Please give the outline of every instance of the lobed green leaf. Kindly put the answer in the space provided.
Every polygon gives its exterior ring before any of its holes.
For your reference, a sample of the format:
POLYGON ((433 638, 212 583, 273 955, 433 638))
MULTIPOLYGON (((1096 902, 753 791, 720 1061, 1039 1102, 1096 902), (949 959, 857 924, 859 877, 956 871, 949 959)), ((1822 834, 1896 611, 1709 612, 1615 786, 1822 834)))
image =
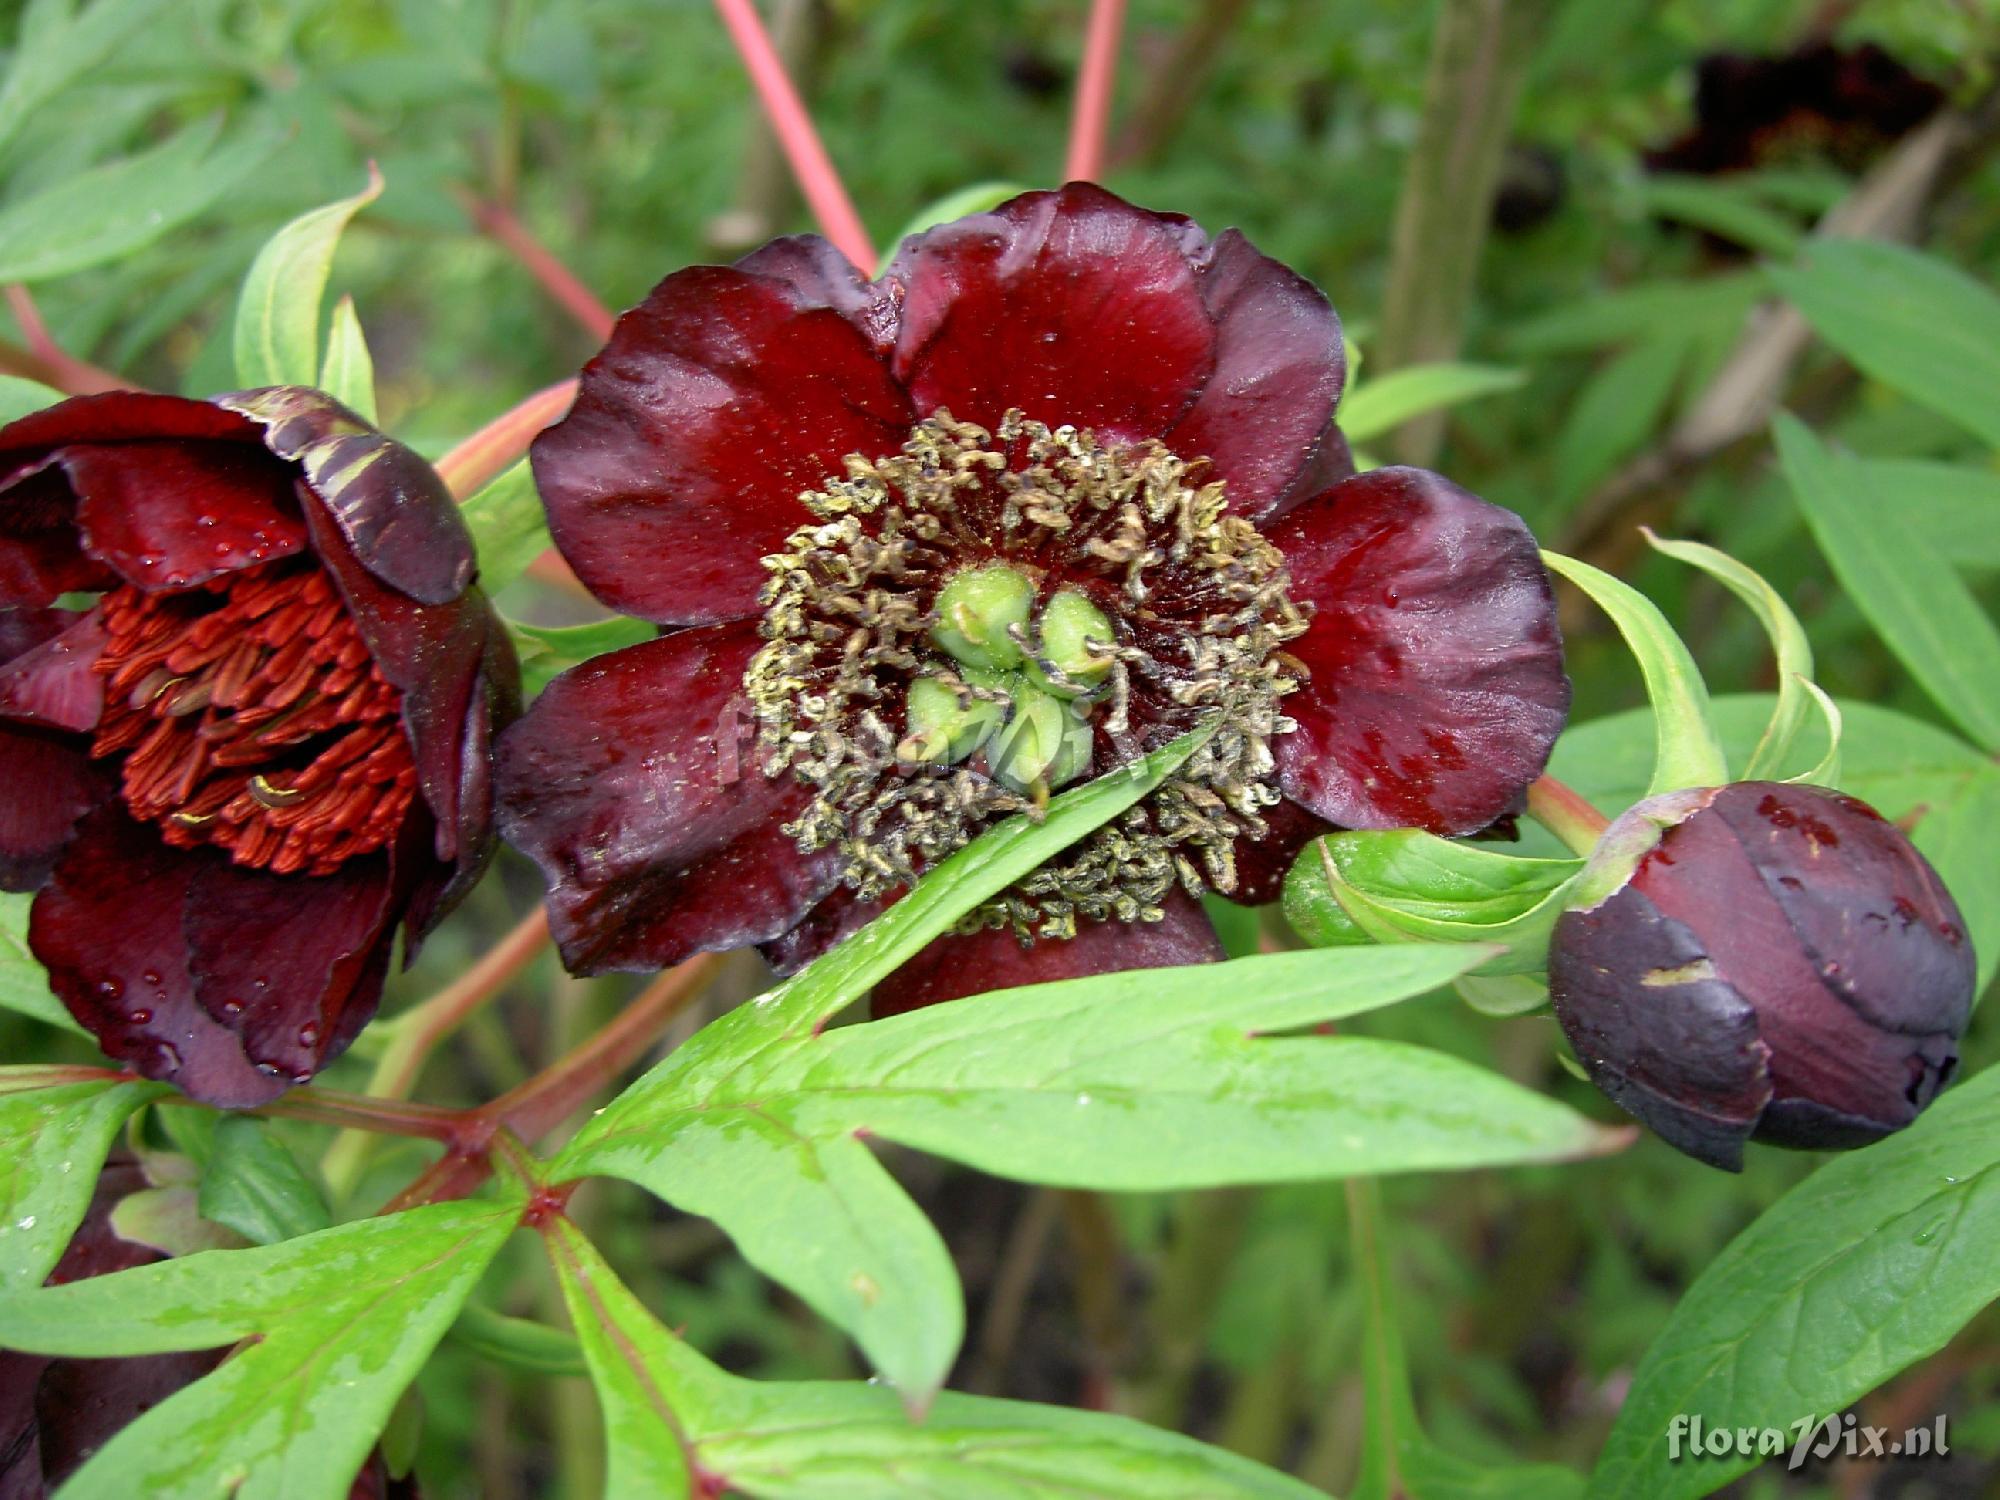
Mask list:
POLYGON ((1339 418, 1342 432, 1353 442, 1362 442, 1391 431, 1411 418, 1488 395, 1519 388, 1526 379, 1524 371, 1468 364, 1436 363, 1400 369, 1370 380, 1347 393, 1341 404, 1339 418))
POLYGON ((27 932, 33 893, 0 893, 0 1006, 79 1035, 87 1034, 49 987, 47 973, 28 947, 27 932))
POLYGON ((275 385, 312 385, 320 374, 319 331, 322 304, 339 238, 355 214, 380 195, 384 182, 371 163, 368 185, 356 195, 307 212, 289 223, 267 242, 251 265, 239 297, 234 328, 234 350, 237 378, 245 388, 275 385))
POLYGON ((10 1072, 29 1087, 0 1091, 0 1296, 39 1285, 60 1258, 88 1208, 100 1169, 121 1127, 136 1109, 167 1091, 162 1085, 105 1079, 37 1087, 33 1081, 44 1069, 0 1070, 0 1083, 10 1072))
POLYGON ((318 387, 373 425, 378 419, 375 379, 372 359, 352 296, 344 294, 336 304, 329 327, 328 347, 317 380, 318 387))
POLYGON ((463 503, 460 513, 474 537, 482 585, 491 596, 519 577, 534 559, 551 546, 546 519, 526 458, 508 468, 463 503))

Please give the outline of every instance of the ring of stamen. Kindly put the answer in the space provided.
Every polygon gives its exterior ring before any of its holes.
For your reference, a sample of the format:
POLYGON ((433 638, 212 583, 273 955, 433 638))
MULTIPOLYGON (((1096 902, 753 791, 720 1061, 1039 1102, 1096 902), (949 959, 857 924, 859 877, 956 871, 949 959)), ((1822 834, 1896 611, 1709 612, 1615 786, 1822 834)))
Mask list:
POLYGON ((239 864, 285 874, 327 875, 353 857, 385 847, 400 829, 415 790, 415 768, 401 721, 401 695, 381 674, 327 573, 310 563, 288 560, 217 578, 187 590, 148 592, 126 585, 106 595, 100 606, 108 641, 95 666, 106 679, 104 706, 91 751, 98 758, 118 757, 123 798, 134 817, 157 823, 166 842, 179 847, 220 846, 239 864))
POLYGON ((1010 411, 994 434, 940 410, 915 426, 895 456, 847 455, 842 475, 799 497, 815 518, 766 559, 764 644, 744 676, 766 775, 793 775, 814 792, 807 809, 786 828, 803 850, 838 849, 846 883, 869 899, 895 892, 1004 815, 1039 812, 1040 798, 1011 790, 992 774, 986 750, 961 765, 898 758, 911 682, 926 675, 972 697, 995 697, 933 643, 939 593, 962 571, 1002 564, 1033 582, 1041 608, 1063 591, 1079 595, 1112 624, 1115 641, 1090 640, 1089 681, 1072 678, 1023 624, 1007 628, 1043 684, 1089 717, 1101 774, 1216 716, 1218 729, 1180 770, 1133 808, 977 911, 966 925, 1010 925, 1019 936, 1072 937, 1078 920, 1157 921, 1171 889, 1233 891, 1235 841, 1265 833, 1262 810, 1278 801, 1270 739, 1295 727, 1278 709, 1303 672, 1280 648, 1307 628, 1306 616, 1289 598, 1282 556, 1251 524, 1228 510, 1222 482, 1198 480, 1206 462, 1182 460, 1156 441, 1120 447, 1073 428, 1053 429, 1010 411))

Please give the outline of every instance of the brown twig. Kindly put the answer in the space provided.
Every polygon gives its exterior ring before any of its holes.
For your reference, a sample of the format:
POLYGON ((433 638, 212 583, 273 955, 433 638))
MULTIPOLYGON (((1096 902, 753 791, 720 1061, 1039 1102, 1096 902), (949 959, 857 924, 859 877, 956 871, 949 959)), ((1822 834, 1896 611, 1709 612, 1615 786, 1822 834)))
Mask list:
POLYGON ((0 342, 0 370, 31 379, 71 395, 90 394, 137 388, 131 382, 67 353, 53 337, 27 286, 14 282, 5 288, 6 301, 29 346, 26 350, 0 342))
POLYGON ((480 196, 461 184, 452 186, 453 195, 478 229, 511 254, 547 293, 590 337, 600 344, 608 339, 615 323, 615 316, 573 272, 528 229, 511 207, 502 202, 480 196))
POLYGON ((1155 158, 1175 137, 1222 53, 1225 40, 1249 6, 1249 0, 1207 0, 1147 70, 1139 95, 1108 153, 1105 171, 1114 172, 1155 158))

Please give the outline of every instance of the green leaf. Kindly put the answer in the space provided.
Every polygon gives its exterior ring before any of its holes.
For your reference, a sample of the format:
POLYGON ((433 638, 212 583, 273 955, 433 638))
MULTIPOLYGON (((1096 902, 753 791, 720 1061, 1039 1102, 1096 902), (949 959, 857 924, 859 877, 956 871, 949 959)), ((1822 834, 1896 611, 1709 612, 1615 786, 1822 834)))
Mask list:
POLYGON ((1916 460, 1859 460, 1868 487, 1900 521, 1920 530, 1935 552, 1960 568, 2000 569, 2000 473, 1990 468, 1916 460))
POLYGON ((37 281, 65 275, 130 254, 207 209, 273 150, 274 139, 247 136, 210 153, 222 123, 217 119, 188 127, 152 150, 66 177, 40 193, 0 209, 0 281, 37 281))
POLYGON ((576 1337, 540 1322, 503 1314, 474 1300, 466 1302, 451 1330, 451 1339, 485 1358, 515 1369, 541 1375, 580 1376, 588 1372, 576 1337))
POLYGON ((945 1392, 921 1424, 913 1423, 888 1391, 850 1382, 757 1383, 727 1375, 676 1339, 637 1300, 568 1219, 556 1219, 544 1233, 604 1411, 607 1453, 606 1500, 644 1500, 687 1495, 695 1471, 753 1500, 1049 1500, 1324 1500, 1316 1490, 1246 1459, 1123 1417, 945 1392))
POLYGON ((1289 925, 1311 946, 1325 947, 1387 942, 1479 942, 1505 945, 1506 950, 1481 966, 1482 974, 1537 972, 1546 967, 1548 934, 1565 905, 1563 894, 1585 862, 1574 858, 1523 858, 1413 830, 1339 832, 1312 841, 1294 864, 1283 886, 1283 907, 1289 925))
MULTIPOLYGON (((139 1106, 167 1091, 163 1086, 135 1081, 93 1080, 0 1092, 0 1295, 37 1286, 55 1265, 89 1206, 98 1173, 121 1126, 139 1106)), ((18 1070, 22 1082, 38 1070, 18 1070)), ((0 1070, 1 1079, 17 1070, 0 1070)))
POLYGON ((886 273, 906 239, 940 224, 989 210, 1029 189, 1023 186, 1002 181, 992 181, 972 185, 955 191, 933 201, 916 212, 888 243, 889 248, 875 269, 877 277, 886 273))
POLYGON ((1556 1465, 1504 1467, 1467 1462, 1439 1448, 1422 1430, 1413 1401, 1389 1264, 1383 1251, 1378 1192, 1372 1183, 1358 1182, 1348 1186, 1350 1237, 1363 1300, 1363 1379, 1366 1414, 1361 1465, 1349 1500, 1554 1500, 1569 1500, 1583 1491, 1583 1476, 1556 1465))
MULTIPOLYGON (((1769 779, 1786 760, 1817 701, 1810 690, 1814 671, 1813 651, 1801 625, 1785 601, 1760 574, 1720 550, 1699 543, 1662 540, 1648 528, 1640 528, 1653 549, 1715 577, 1750 608, 1757 617, 1774 649, 1779 683, 1776 704, 1769 726, 1743 766, 1742 779, 1769 779)), ((1837 755, 1839 736, 1837 721, 1828 720, 1831 751, 1837 755)))
POLYGON ((623 1177, 723 1226, 748 1260, 852 1335, 879 1369, 918 1406, 943 1381, 962 1330, 962 1301, 949 1257, 929 1223, 859 1141, 848 1133, 817 1140, 756 1109, 708 1112, 701 1103, 816 1037, 822 1025, 972 909, 1145 795, 1207 741, 1212 729, 1201 729, 1129 765, 1053 799, 1040 822, 1023 815, 998 825, 928 873, 902 901, 789 981, 711 1024, 624 1092, 582 1129, 549 1170, 556 1178, 593 1173, 623 1177))
POLYGON ((510 620, 505 623, 514 641, 528 695, 538 694, 557 674, 594 657, 657 637, 657 628, 647 622, 624 616, 611 616, 599 621, 564 627, 541 627, 510 620))
MULTIPOLYGON (((1964 913, 1979 963, 1981 988, 1990 983, 2000 963, 2000 864, 1990 853, 2000 842, 2000 764, 1945 730, 1873 704, 1850 702, 1841 705, 1845 728, 1840 788, 1872 805, 1886 817, 1909 825, 1914 843, 1937 868, 1964 913)), ((1650 714, 1643 708, 1574 726, 1558 741, 1550 770, 1607 814, 1619 812, 1643 796, 1652 751, 1650 714)), ((1770 718, 1775 703, 1771 695, 1732 695, 1714 702, 1716 723, 1733 756, 1747 755, 1770 718)), ((1795 774, 1811 765, 1817 746, 1801 744, 1780 771, 1795 774)))
POLYGON ((490 596, 518 578, 533 560, 552 545, 528 460, 522 459, 495 478, 461 505, 461 514, 473 536, 478 555, 481 584, 490 596))
POLYGON ((0 1344, 28 1352, 100 1358, 208 1348, 250 1340, 212 1373, 155 1406, 118 1433, 64 1487, 65 1500, 205 1500, 227 1494, 239 1500, 342 1500, 402 1391, 421 1367, 520 1215, 519 1197, 451 1202, 370 1218, 271 1246, 207 1252, 64 1285, 0 1294, 0 1344))
POLYGON ((50 989, 46 972, 28 948, 27 931, 34 893, 0 893, 0 1006, 79 1035, 88 1034, 50 989))
POLYGON ((372 359, 351 295, 343 295, 336 304, 330 324, 328 346, 317 382, 318 386, 372 425, 377 422, 377 399, 372 359))
POLYGON ((1641 180, 1640 195, 1644 207, 1653 214, 1699 228, 1751 251, 1788 258, 1797 251, 1804 237, 1797 223, 1783 214, 1771 210, 1735 186, 1704 177, 1660 173, 1641 180))
POLYGON ((20 38, 0 89, 0 147, 4 147, 36 110, 106 58, 126 36, 163 8, 163 0, 97 0, 78 15, 65 0, 32 8, 23 19, 20 38))
POLYGON ((1505 340, 1510 352, 1532 355, 1595 349, 1628 342, 1682 341, 1716 327, 1737 327, 1767 289, 1760 272, 1750 271, 1683 282, 1654 282, 1567 300, 1553 311, 1515 325, 1505 340))
POLYGON ((1688 359, 1690 344, 1682 335, 1642 342, 1611 359, 1583 386, 1557 439, 1553 480, 1559 495, 1572 503, 1603 480, 1653 433, 1667 407, 1677 380, 1688 359))
POLYGON ((1559 1159, 1603 1149, 1610 1138, 1565 1107, 1444 1054, 1368 1039, 1276 1036, 1431 990, 1483 959, 1487 949, 1405 946, 1252 957, 1223 965, 1120 973, 983 995, 869 1025, 798 1034, 729 1072, 670 1076, 592 1124, 551 1172, 619 1175, 725 1227, 750 1259, 852 1334, 889 1380, 920 1406, 955 1355, 961 1317, 958 1288, 942 1244, 859 1139, 875 1135, 1019 1180, 1111 1190, 1152 1190, 1559 1159))
POLYGON ((237 377, 245 387, 313 383, 320 372, 318 345, 322 302, 339 238, 353 216, 382 193, 383 180, 371 163, 368 185, 356 195, 305 213, 284 227, 265 245, 251 265, 239 298, 234 328, 234 349, 237 377))
POLYGON ((1590 1500, 1676 1500, 1709 1494, 1756 1462, 1756 1458, 1670 1456, 1669 1434, 1676 1414, 1699 1415, 1710 1427, 1779 1427, 1837 1412, 1898 1371, 1937 1350, 2000 1292, 2000 1258, 1992 1253, 2000 1232, 2000 1069, 1991 1068, 1947 1094, 1909 1129, 1869 1148, 1832 1159, 1765 1212, 1715 1259, 1688 1291, 1642 1361, 1589 1484, 1590 1500))
POLYGON ((63 393, 33 381, 13 376, 0 375, 0 426, 65 399, 63 393))
POLYGON ((1989 750, 2000 749, 2000 631, 1960 578, 1917 529, 1903 523, 1869 488, 1866 468, 1845 455, 1833 452, 1797 419, 1780 412, 1773 423, 1782 468, 1808 524, 1839 581, 1882 638, 1938 706, 1974 740, 1989 750))
POLYGON ((1768 268, 1768 275, 1822 336, 1865 374, 1960 424, 1992 446, 2000 448, 2000 297, 1962 270, 1937 257, 1903 246, 1874 240, 1813 239, 1796 266, 1768 268))
POLYGON ((1693 787, 1720 786, 1729 780, 1728 768, 1712 724, 1706 685, 1686 646, 1655 605, 1639 591, 1589 564, 1546 551, 1541 554, 1549 567, 1578 586, 1613 619, 1641 668, 1656 724, 1656 755, 1648 795, 1693 787))
POLYGON ((200 1182, 198 1206, 203 1217, 237 1231, 253 1243, 270 1244, 329 1228, 330 1215, 318 1188, 299 1166, 295 1157, 263 1122, 246 1116, 226 1116, 217 1122, 213 1147, 200 1182))
POLYGON ((1471 364, 1437 363, 1403 368, 1374 379, 1346 394, 1340 409, 1340 429, 1352 442, 1363 442, 1390 431, 1416 416, 1522 386, 1526 377, 1523 371, 1471 364))

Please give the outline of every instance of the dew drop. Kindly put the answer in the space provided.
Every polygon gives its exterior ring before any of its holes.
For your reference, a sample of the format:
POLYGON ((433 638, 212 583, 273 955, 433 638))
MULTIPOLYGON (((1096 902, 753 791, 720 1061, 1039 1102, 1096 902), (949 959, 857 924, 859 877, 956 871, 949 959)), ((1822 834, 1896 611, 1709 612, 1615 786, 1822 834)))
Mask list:
POLYGON ((177 1072, 182 1066, 183 1060, 177 1048, 170 1043, 160 1043, 157 1054, 162 1069, 168 1073, 177 1072))
POLYGON ((24 1231, 33 1229, 37 1222, 37 1216, 30 1214, 19 1220, 16 1225, 17 1229, 24 1231))
POLYGON ((312 1023, 308 1023, 300 1027, 298 1034, 298 1041, 303 1046, 312 1047, 318 1042, 320 1034, 318 1026, 312 1023))
POLYGON ((240 1014, 245 1009, 245 1002, 237 998, 233 998, 222 1001, 221 1008, 224 1013, 230 1015, 240 1014))
POLYGON ((124 985, 122 981, 114 977, 99 981, 96 987, 98 993, 106 998, 115 999, 123 993, 124 985))
POLYGON ((128 1013, 127 1018, 131 1024, 142 1026, 150 1022, 153 1017, 153 1012, 149 1009, 141 1007, 128 1013))
POLYGON ((142 972, 141 978, 147 985, 158 985, 161 981, 161 975, 156 971, 149 969, 142 972))

